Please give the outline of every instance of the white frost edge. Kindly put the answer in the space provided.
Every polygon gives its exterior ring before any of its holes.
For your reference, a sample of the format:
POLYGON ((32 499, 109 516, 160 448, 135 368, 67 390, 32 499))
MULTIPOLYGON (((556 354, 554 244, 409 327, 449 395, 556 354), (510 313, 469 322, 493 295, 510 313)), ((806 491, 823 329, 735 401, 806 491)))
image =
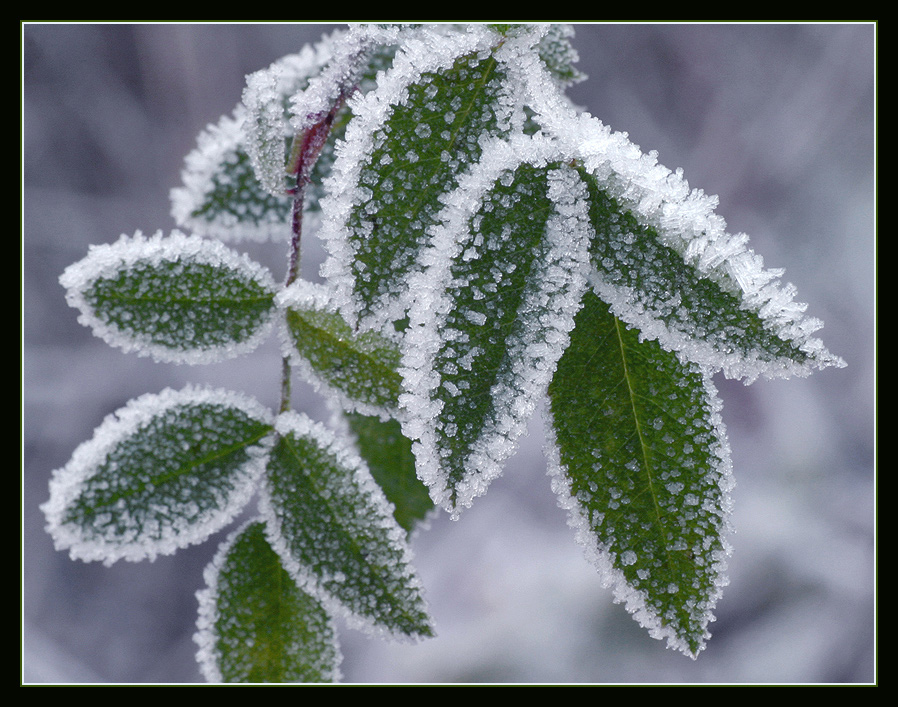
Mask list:
POLYGON ((573 320, 587 283, 589 226, 585 208, 584 185, 573 173, 549 180, 550 197, 555 205, 546 227, 553 253, 547 260, 555 266, 564 261, 569 269, 558 268, 555 276, 546 278, 536 298, 549 297, 556 300, 554 309, 559 319, 552 325, 555 341, 523 340, 512 377, 514 388, 502 383, 492 395, 508 400, 511 412, 502 425, 487 430, 479 437, 466 464, 470 470, 467 481, 454 489, 459 499, 453 508, 435 434, 442 403, 432 397, 443 381, 433 366, 441 343, 438 334, 452 305, 446 292, 452 278, 450 266, 468 244, 468 224, 479 208, 483 197, 503 173, 512 172, 524 163, 541 166, 559 157, 553 142, 521 135, 508 141, 495 140, 485 146, 481 162, 460 178, 458 188, 447 197, 429 246, 420 253, 418 269, 410 278, 408 309, 410 325, 402 341, 402 373, 405 392, 400 398, 403 433, 413 440, 419 478, 429 487, 433 501, 457 518, 462 508, 470 507, 474 498, 485 493, 490 482, 500 475, 505 461, 512 453, 550 379, 560 355, 566 347, 573 320), (568 291, 558 295, 564 284, 568 291))
POLYGON ((196 364, 213 363, 243 355, 255 349, 268 335, 274 323, 274 307, 258 325, 254 334, 242 343, 205 348, 174 349, 157 344, 138 334, 123 331, 103 321, 94 313, 82 294, 93 282, 102 277, 111 277, 139 263, 159 264, 163 262, 188 261, 227 268, 255 281, 274 295, 278 288, 268 270, 248 257, 229 249, 217 241, 204 239, 198 236, 187 236, 175 229, 167 238, 159 231, 147 239, 139 230, 132 236, 123 235, 113 244, 91 245, 87 257, 68 267, 60 277, 59 282, 66 290, 66 302, 79 311, 78 321, 111 346, 142 356, 150 356, 158 362, 196 364))
POLYGON ((846 366, 842 359, 829 353, 821 341, 810 336, 823 325, 818 319, 802 317, 807 305, 793 301, 796 291, 792 284, 779 285, 782 270, 764 269, 762 258, 747 247, 748 235, 727 233, 725 220, 714 212, 719 200, 699 190, 691 190, 680 169, 673 172, 657 162, 657 152, 645 154, 622 133, 613 132, 596 118, 573 108, 566 96, 561 93, 534 52, 519 52, 515 60, 508 62, 509 70, 515 74, 546 132, 559 143, 559 150, 579 161, 645 224, 655 228, 665 244, 681 254, 687 264, 741 299, 743 308, 758 313, 779 337, 796 343, 810 358, 803 366, 788 360, 770 363, 751 358, 737 361, 709 346, 699 346, 688 333, 670 329, 645 313, 626 306, 631 300, 626 288, 603 288, 595 290, 606 302, 617 303, 615 314, 672 350, 688 352, 695 361, 722 370, 728 376, 750 382, 760 376, 772 378, 807 375, 815 369, 846 366))
MULTIPOLYGON (((385 420, 395 417, 397 410, 364 402, 351 397, 337 387, 332 385, 328 379, 317 371, 296 349, 285 317, 284 316, 278 329, 282 352, 299 375, 318 393, 327 400, 334 400, 343 410, 376 417, 385 420)), ((326 286, 305 280, 297 280, 277 295, 276 302, 279 309, 285 310, 291 307, 307 310, 313 310, 340 315, 339 309, 334 305, 331 294, 326 286)))
MULTIPOLYGON (((331 430, 302 413, 288 411, 280 414, 275 421, 276 432, 282 436, 292 435, 312 439, 319 447, 335 457, 338 464, 351 472, 352 482, 360 493, 368 497, 371 513, 370 524, 387 530, 389 544, 401 549, 401 572, 394 576, 404 581, 404 586, 418 592, 422 611, 429 613, 423 585, 414 568, 414 556, 404 531, 393 516, 394 508, 372 476, 366 464, 350 441, 340 438, 331 430)), ((313 571, 294 558, 283 534, 277 504, 273 498, 270 483, 265 479, 259 493, 259 512, 266 525, 266 535, 271 546, 280 557, 285 569, 299 587, 320 598, 326 609, 333 615, 340 615, 349 627, 362 631, 370 635, 402 642, 415 642, 419 637, 394 632, 375 622, 373 618, 358 614, 342 600, 327 590, 313 571)))
MULTIPOLYGON (((197 591, 195 595, 198 602, 197 630, 192 639, 198 646, 196 657, 201 673, 208 683, 223 683, 223 677, 219 668, 218 652, 216 647, 217 639, 215 627, 220 615, 217 608, 218 592, 218 580, 228 554, 238 538, 250 525, 262 521, 258 517, 247 521, 229 535, 220 545, 214 557, 204 570, 203 575, 206 587, 197 591)), ((332 644, 337 660, 330 678, 332 682, 339 682, 342 678, 339 666, 342 658, 335 622, 329 617, 330 628, 333 639, 332 644)))
POLYGON ((316 73, 308 72, 309 79, 307 87, 302 91, 292 90, 289 96, 290 104, 289 133, 301 134, 318 122, 322 114, 327 114, 343 92, 347 92, 353 89, 365 67, 361 60, 376 42, 374 35, 363 28, 352 27, 349 31, 339 31, 330 36, 327 41, 316 46, 316 73))
MULTIPOLYGON (((326 197, 321 200, 322 226, 318 234, 328 255, 320 270, 321 275, 332 285, 337 306, 351 324, 358 324, 359 314, 353 295, 354 277, 349 266, 355 259, 355 250, 347 239, 346 222, 356 206, 363 202, 363 195, 357 186, 362 168, 375 148, 374 137, 378 130, 389 118, 395 107, 407 100, 408 88, 425 73, 436 72, 449 67, 460 56, 487 49, 495 42, 497 36, 486 28, 475 26, 467 33, 441 34, 437 32, 422 31, 400 35, 404 40, 389 72, 378 74, 377 88, 365 94, 356 93, 348 103, 354 117, 349 124, 343 141, 337 145, 337 158, 331 175, 325 183, 326 197)), ((394 297, 375 316, 360 323, 363 328, 381 329, 387 324, 405 316, 394 297)))
POLYGON ((722 404, 709 372, 703 372, 704 385, 711 410, 710 421, 715 433, 715 448, 712 453, 719 463, 713 470, 720 475, 721 507, 721 556, 717 558, 714 568, 716 572, 715 587, 704 610, 703 641, 697 653, 693 654, 687 643, 661 622, 661 618, 646 605, 646 593, 635 589, 628 583, 624 574, 613 565, 613 556, 592 530, 589 517, 572 492, 566 469, 561 460, 550 407, 547 403, 543 410, 546 441, 543 449, 547 460, 547 473, 559 507, 568 512, 568 526, 575 531, 576 542, 582 547, 587 561, 596 567, 603 586, 612 589, 614 602, 623 604, 640 626, 646 629, 652 638, 667 641, 666 647, 677 650, 694 659, 704 648, 711 635, 707 627, 716 619, 713 612, 725 586, 730 582, 726 574, 728 559, 733 553, 727 536, 733 532, 731 519, 733 504, 731 492, 735 484, 732 468, 731 453, 726 430, 721 414, 722 404))
POLYGON ((71 558, 87 561, 101 561, 108 566, 121 559, 128 561, 154 560, 158 555, 169 555, 185 547, 200 543, 229 523, 248 503, 264 470, 271 439, 263 440, 247 449, 250 458, 243 468, 241 481, 220 508, 201 522, 189 524, 187 532, 169 526, 163 539, 150 542, 134 542, 124 545, 108 543, 102 540, 84 541, 77 527, 71 527, 62 522, 66 509, 80 495, 82 484, 91 478, 119 441, 136 433, 157 415, 177 406, 211 403, 241 410, 249 416, 265 422, 273 422, 271 413, 254 399, 226 390, 189 386, 177 392, 168 388, 157 394, 146 394, 135 399, 106 418, 95 430, 93 438, 77 447, 67 465, 54 471, 50 483, 50 498, 40 507, 46 518, 46 530, 53 537, 56 550, 69 550, 71 558))

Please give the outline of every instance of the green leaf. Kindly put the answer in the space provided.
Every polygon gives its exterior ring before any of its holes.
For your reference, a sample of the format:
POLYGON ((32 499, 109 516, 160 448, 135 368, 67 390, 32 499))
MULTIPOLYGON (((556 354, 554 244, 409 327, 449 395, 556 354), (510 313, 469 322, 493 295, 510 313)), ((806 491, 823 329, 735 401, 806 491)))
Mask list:
POLYGON ((367 464, 373 477, 383 491, 388 501, 394 505, 394 518, 410 534, 435 508, 427 488, 417 477, 411 441, 402 434, 400 423, 395 420, 383 420, 378 417, 361 415, 356 413, 345 413, 346 418, 362 457, 367 464))
POLYGON ((760 376, 772 377, 807 376, 813 369, 846 365, 810 335, 823 325, 815 318, 804 318, 805 304, 794 302, 795 287, 779 284, 782 271, 765 269, 761 258, 748 248, 747 235, 727 233, 725 221, 714 212, 718 199, 689 188, 679 169, 675 173, 658 163, 656 152, 644 153, 622 133, 615 133, 591 116, 579 112, 547 77, 546 66, 523 51, 511 63, 532 123, 556 145, 570 165, 576 165, 589 190, 590 217, 596 234, 591 249, 595 270, 592 285, 619 318, 670 350, 678 351, 688 359, 749 382, 760 376))
POLYGON ((419 475, 427 484, 435 501, 454 514, 470 504, 500 472, 543 392, 573 324, 573 314, 585 287, 587 228, 582 207, 584 189, 573 169, 515 163, 520 153, 499 148, 474 172, 457 202, 465 207, 445 212, 443 229, 435 233, 432 252, 421 260, 430 264, 412 281, 411 289, 417 297, 410 310, 410 325, 403 340, 403 376, 408 393, 401 397, 403 430, 415 443, 419 475))
POLYGON ((348 444, 338 439, 324 427, 299 414, 282 413, 276 423, 279 436, 271 454, 262 504, 272 545, 299 586, 332 599, 335 606, 345 609, 352 624, 400 637, 424 637, 433 635, 430 622, 404 533, 391 514, 393 510, 362 461, 348 444))
POLYGON ((200 649, 197 656, 204 676, 210 682, 247 683, 330 682, 339 680, 340 653, 333 621, 317 598, 299 589, 290 577, 266 539, 264 522, 253 521, 234 533, 223 543, 214 559, 205 572, 207 588, 198 593, 199 604, 198 631, 194 638, 200 649))
POLYGON ((223 116, 217 124, 208 126, 198 137, 197 146, 186 158, 182 176, 183 185, 171 190, 172 215, 178 225, 200 236, 209 236, 230 241, 249 240, 254 241, 285 240, 291 235, 290 218, 294 198, 286 193, 275 196, 266 191, 258 180, 246 148, 244 133, 245 110, 241 105, 232 116, 223 116))
POLYGON ((364 328, 382 328, 405 317, 401 301, 408 273, 413 269, 419 252, 428 242, 427 230, 436 224, 444 195, 456 187, 458 176, 479 159, 485 137, 506 134, 513 105, 503 71, 491 53, 492 46, 501 43, 501 37, 491 31, 478 34, 429 35, 425 41, 408 42, 397 54, 393 66, 372 92, 352 102, 354 117, 348 126, 342 160, 333 183, 334 193, 323 205, 324 222, 320 235, 331 254, 323 269, 352 325, 358 317, 364 328))
POLYGON ((328 392, 337 397, 343 409, 384 416, 395 411, 401 387, 401 378, 398 372, 400 353, 395 343, 376 332, 355 332, 337 311, 325 288, 300 279, 283 293, 279 301, 286 309, 287 335, 289 340, 286 353, 301 370, 307 380, 327 388, 328 392))
POLYGON ((725 581, 722 575, 728 550, 724 536, 728 524, 730 472, 729 452, 713 386, 703 371, 661 348, 655 341, 641 341, 639 331, 627 328, 593 292, 586 293, 571 339, 549 387, 551 431, 555 438, 554 485, 588 554, 617 588, 617 597, 654 636, 694 657, 704 647, 710 615, 725 581))
POLYGON ((42 507, 57 549, 69 549, 73 558, 105 561, 150 559, 202 541, 228 523, 248 503, 264 465, 273 427, 269 412, 252 400, 224 391, 188 387, 178 393, 170 390, 137 398, 108 418, 96 430, 93 439, 79 446, 67 466, 55 472, 50 487, 50 498, 42 507))
MULTIPOLYGON (((288 178, 290 154, 293 137, 304 128, 294 122, 305 120, 305 105, 293 105, 293 101, 326 69, 335 51, 349 33, 338 30, 317 44, 305 47, 301 52, 284 57, 267 68, 249 75, 243 99, 231 116, 225 116, 215 125, 208 126, 199 136, 196 148, 187 156, 182 174, 183 186, 171 190, 172 214, 179 226, 200 235, 229 240, 267 241, 290 238, 294 179, 288 178)), ((323 185, 330 173, 335 158, 334 145, 342 137, 351 114, 345 106, 336 117, 313 169, 311 183, 303 196, 306 214, 317 212, 324 192, 323 185)), ((366 63, 359 68, 359 89, 370 90, 375 73, 389 66, 395 49, 390 46, 375 46, 370 52, 366 63)))
POLYGON ((684 255, 665 243, 656 227, 642 222, 635 213, 611 197, 595 177, 581 170, 581 174, 589 189, 590 218, 596 234, 591 245, 592 260, 597 272, 596 283, 609 301, 622 302, 617 314, 635 325, 641 324, 644 333, 681 352, 692 360, 715 361, 731 376, 736 377, 759 366, 768 371, 780 368, 806 367, 815 354, 802 348, 802 341, 790 338, 763 317, 760 309, 746 306, 741 289, 724 277, 701 272, 695 265, 684 261, 684 255))
POLYGON ((267 269, 215 242, 186 236, 176 231, 166 239, 160 232, 148 240, 139 233, 132 238, 123 237, 113 245, 93 246, 87 257, 66 269, 59 281, 67 290, 67 302, 81 311, 79 320, 111 345, 153 357, 160 361, 203 363, 234 357, 255 348, 272 325, 276 287, 267 269))

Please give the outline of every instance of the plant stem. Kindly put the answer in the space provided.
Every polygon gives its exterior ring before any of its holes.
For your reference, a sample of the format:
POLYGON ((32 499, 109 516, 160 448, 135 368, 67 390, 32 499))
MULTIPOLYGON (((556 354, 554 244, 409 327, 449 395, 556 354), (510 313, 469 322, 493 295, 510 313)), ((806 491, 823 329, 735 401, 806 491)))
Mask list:
MULTIPOLYGON (((294 193, 292 217, 292 232, 289 256, 289 264, 284 287, 289 287, 299 276, 300 255, 305 188, 305 184, 298 179, 297 187, 294 193)), ((280 412, 285 412, 291 409, 292 373, 289 357, 285 355, 282 359, 282 368, 281 391, 280 412)))
MULTIPOLYGON (((296 186, 293 192, 292 221, 291 228, 292 233, 289 257, 289 264, 285 282, 285 289, 298 279, 300 272, 300 254, 305 192, 311 180, 311 173, 333 125, 336 115, 346 98, 346 92, 341 92, 327 113, 320 116, 317 122, 295 137, 288 168, 296 177, 296 186)), ((288 356, 284 356, 282 366, 281 397, 280 412, 287 412, 290 408, 291 382, 291 369, 288 356)))

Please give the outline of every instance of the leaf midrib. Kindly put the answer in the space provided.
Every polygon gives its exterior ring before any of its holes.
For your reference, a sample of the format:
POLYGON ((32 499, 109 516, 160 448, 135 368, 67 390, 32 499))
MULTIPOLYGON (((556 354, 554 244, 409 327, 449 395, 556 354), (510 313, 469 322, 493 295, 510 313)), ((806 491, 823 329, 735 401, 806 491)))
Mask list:
MULTIPOLYGON (((619 345, 624 378, 626 382, 634 424, 638 438, 649 491, 651 495, 656 522, 659 528, 663 528, 663 516, 654 486, 653 475, 654 466, 649 455, 649 446, 645 438, 637 408, 637 400, 639 396, 635 388, 633 377, 631 373, 622 329, 622 323, 617 317, 613 317, 615 331, 619 345)), ((673 568, 672 560, 666 542, 662 542, 668 567, 673 568)))

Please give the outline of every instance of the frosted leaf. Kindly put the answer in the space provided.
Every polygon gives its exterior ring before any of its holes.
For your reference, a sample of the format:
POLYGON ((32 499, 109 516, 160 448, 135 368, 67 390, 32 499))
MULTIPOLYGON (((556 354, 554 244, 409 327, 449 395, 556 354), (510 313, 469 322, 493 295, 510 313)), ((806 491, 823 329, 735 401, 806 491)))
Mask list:
POLYGON ((441 197, 456 186, 458 175, 480 156, 483 136, 504 134, 509 128, 514 102, 491 50, 502 37, 483 28, 473 28, 471 32, 445 34, 425 30, 407 33, 390 70, 381 75, 376 89, 364 95, 356 95, 350 104, 354 117, 348 126, 328 188, 331 195, 322 202, 324 222, 320 235, 330 255, 321 270, 335 289, 339 305, 352 325, 361 318, 363 328, 385 327, 404 316, 399 303, 406 278, 442 206, 441 197))
POLYGON ((290 146, 295 136, 300 135, 314 124, 319 116, 327 114, 335 103, 341 91, 352 88, 355 77, 348 73, 346 62, 353 58, 362 68, 365 64, 346 47, 350 33, 337 31, 313 46, 306 46, 301 53, 285 57, 265 69, 247 76, 247 84, 242 97, 247 116, 244 131, 245 144, 259 181, 268 192, 274 195, 281 195, 296 188, 294 166, 289 163, 290 146), (301 103, 297 106, 297 96, 314 97, 314 106, 301 103), (327 86, 325 90, 316 89, 323 83, 327 86), (301 114, 302 120, 296 122, 297 112, 301 114))
MULTIPOLYGON (((287 180, 289 149, 295 132, 291 124, 291 99, 307 87, 311 78, 317 76, 333 57, 334 47, 346 33, 336 32, 296 54, 286 56, 265 69, 249 75, 243 99, 230 116, 224 116, 217 125, 210 125, 199 135, 197 147, 187 156, 182 174, 183 186, 171 190, 172 214, 179 226, 189 229, 198 235, 211 236, 227 240, 251 240, 262 241, 289 238, 293 197, 288 193, 296 184, 287 180)), ((304 207, 309 214, 317 210, 321 182, 329 172, 333 159, 333 144, 343 129, 338 124, 332 130, 314 166, 312 184, 305 196, 304 207)), ((386 60, 382 53, 375 53, 369 72, 386 60)))
POLYGON ((327 598, 326 607, 342 611, 352 625, 398 638, 422 638, 433 634, 404 530, 395 521, 392 508, 366 466, 350 445, 319 424, 302 415, 290 412, 281 414, 276 423, 278 438, 271 454, 260 506, 267 525, 268 537, 291 576, 303 589, 327 598))
POLYGON ((265 191, 258 180, 245 147, 244 136, 245 109, 240 105, 231 116, 223 116, 217 124, 210 125, 199 135, 196 148, 187 155, 182 175, 183 185, 171 190, 172 215, 178 225, 200 236, 209 236, 229 241, 247 240, 252 241, 285 240, 290 236, 290 215, 293 199, 287 194, 274 196, 265 191))
POLYGON ((821 325, 817 320, 803 318, 805 305, 793 302, 794 287, 779 284, 780 271, 764 269, 761 259, 748 248, 746 235, 727 233, 725 221, 714 212, 718 201, 699 190, 691 190, 680 171, 672 172, 658 163, 656 153, 644 154, 621 133, 614 133, 595 118, 573 108, 532 52, 519 52, 517 60, 508 62, 537 124, 579 168, 590 189, 591 221, 596 232, 591 255, 595 266, 594 288, 620 319, 640 329, 642 335, 726 375, 751 381, 759 376, 778 377, 805 375, 817 368, 845 365, 843 361, 829 353, 811 334, 821 325))
POLYGON ((546 68, 558 83, 559 87, 563 89, 586 79, 585 75, 573 66, 579 59, 577 51, 571 46, 570 39, 575 34, 572 26, 564 24, 552 24, 547 28, 545 36, 540 40, 538 53, 546 68))
POLYGON ((265 191, 276 197, 286 194, 292 186, 287 181, 287 154, 292 134, 285 116, 282 66, 279 62, 270 67, 247 76, 247 83, 243 93, 243 104, 246 108, 246 119, 244 125, 244 141, 256 176, 265 191))
POLYGON ((638 331, 626 328, 592 292, 587 292, 567 348, 549 387, 549 462, 553 485, 588 556, 633 616, 655 636, 694 658, 704 646, 713 609, 726 582, 724 572, 729 551, 725 536, 729 529, 731 467, 725 430, 719 412, 720 404, 708 375, 694 364, 685 364, 653 341, 642 341, 638 331))
POLYGON ((69 550, 73 558, 110 564, 120 559, 135 561, 168 554, 189 545, 199 543, 231 521, 250 499, 270 448, 271 414, 255 401, 227 391, 187 387, 178 393, 167 389, 158 395, 143 395, 108 417, 96 430, 93 439, 77 447, 68 465, 54 472, 48 501, 41 506, 57 550, 69 550))
POLYGON ((80 310, 79 322, 91 328, 96 335, 111 345, 165 362, 188 363, 208 363, 238 356, 254 349, 269 332, 272 324, 276 286, 269 272, 248 258, 224 247, 221 243, 187 236, 175 231, 167 238, 160 232, 147 239, 139 231, 133 237, 123 236, 112 245, 91 246, 87 257, 68 267, 60 278, 69 305, 80 310))
POLYGON ((251 521, 227 537, 204 572, 207 587, 197 593, 199 612, 194 640, 199 646, 197 657, 203 675, 208 682, 269 683, 301 682, 306 683, 335 682, 339 680, 340 653, 334 623, 317 598, 299 589, 283 568, 277 555, 268 544, 263 522, 251 521))
POLYGON ((278 296, 279 306, 285 309, 284 351, 306 380, 318 389, 336 398, 343 409, 386 418, 395 413, 402 381, 398 372, 400 355, 396 343, 375 332, 354 332, 332 304, 327 288, 299 279, 278 296))
POLYGON ((486 489, 511 454, 565 346, 586 281, 588 231, 584 206, 585 191, 575 172, 545 162, 555 151, 549 143, 522 138, 513 146, 499 141, 489 146, 479 167, 464 177, 458 190, 448 197, 430 248, 422 253, 419 272, 410 281, 409 327, 403 339, 403 377, 408 393, 401 397, 403 430, 414 441, 419 476, 428 484, 434 501, 456 515, 486 489))

